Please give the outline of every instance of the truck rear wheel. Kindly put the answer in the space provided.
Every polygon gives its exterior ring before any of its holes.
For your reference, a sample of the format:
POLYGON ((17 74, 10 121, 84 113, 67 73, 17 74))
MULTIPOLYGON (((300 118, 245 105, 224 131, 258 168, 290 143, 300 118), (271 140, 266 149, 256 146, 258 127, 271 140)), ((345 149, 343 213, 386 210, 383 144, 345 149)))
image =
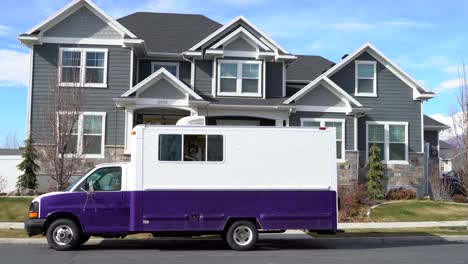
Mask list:
POLYGON ((255 247, 256 242, 258 237, 257 227, 252 223, 248 221, 237 221, 232 224, 227 231, 225 238, 226 241, 231 248, 235 250, 242 251, 249 250, 255 247))
POLYGON ((72 220, 68 219, 58 219, 51 223, 47 230, 47 240, 50 247, 59 251, 75 249, 81 245, 81 231, 76 224, 72 220))

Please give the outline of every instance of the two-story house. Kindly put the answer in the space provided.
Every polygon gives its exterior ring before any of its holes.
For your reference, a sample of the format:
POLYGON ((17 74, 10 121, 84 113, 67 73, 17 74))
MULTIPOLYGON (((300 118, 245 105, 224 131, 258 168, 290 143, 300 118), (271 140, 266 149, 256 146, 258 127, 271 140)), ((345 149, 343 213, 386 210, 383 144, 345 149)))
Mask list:
MULTIPOLYGON (((369 146, 375 143, 382 149, 381 157, 386 167, 386 187, 403 186, 414 188, 420 192, 423 185, 424 137, 423 102, 435 96, 371 44, 367 43, 343 57, 341 61, 334 63, 320 56, 305 56, 292 54, 241 15, 224 25, 201 15, 138 12, 115 20, 89 0, 75 0, 58 12, 20 36, 20 41, 31 49, 31 75, 28 99, 28 130, 40 149, 41 141, 40 133, 49 129, 43 119, 50 76, 58 72, 60 86, 76 85, 86 87, 88 99, 77 129, 76 150, 82 152, 89 166, 95 163, 128 159, 129 133, 136 124, 153 124, 174 125, 181 117, 199 115, 207 116, 207 125, 299 126, 336 127, 337 166, 340 184, 348 184, 365 176, 365 165, 369 146), (80 76, 70 77, 70 70, 78 72, 80 76), (87 147, 79 146, 85 141, 93 143, 87 147)), ((284 155, 301 155, 301 153, 284 153, 284 155)), ((46 185, 45 176, 38 181, 46 185)))

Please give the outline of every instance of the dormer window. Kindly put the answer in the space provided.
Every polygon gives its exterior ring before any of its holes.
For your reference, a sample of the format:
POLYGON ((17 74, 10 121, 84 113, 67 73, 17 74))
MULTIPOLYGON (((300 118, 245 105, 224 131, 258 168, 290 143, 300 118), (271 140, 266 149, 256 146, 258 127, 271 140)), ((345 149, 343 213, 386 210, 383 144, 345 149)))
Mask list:
POLYGON ((177 78, 179 78, 179 63, 177 62, 168 62, 154 61, 151 63, 152 67, 152 74, 161 68, 164 68, 173 75, 177 78))
POLYGON ((229 60, 220 60, 218 66, 218 95, 223 96, 246 96, 257 97, 261 96, 261 78, 260 76, 262 61, 249 61, 241 60, 243 61, 229 60))
POLYGON ((355 96, 362 96, 377 97, 377 91, 376 68, 376 61, 356 61, 355 84, 355 96))

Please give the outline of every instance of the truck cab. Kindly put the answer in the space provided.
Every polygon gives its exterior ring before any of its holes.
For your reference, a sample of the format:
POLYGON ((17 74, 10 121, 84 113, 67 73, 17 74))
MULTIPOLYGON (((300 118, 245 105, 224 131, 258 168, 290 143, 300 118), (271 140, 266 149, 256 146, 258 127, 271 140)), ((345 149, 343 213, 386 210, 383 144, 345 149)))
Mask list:
POLYGON ((65 249, 71 245, 84 244, 89 238, 90 234, 100 234, 104 236, 111 233, 115 236, 128 233, 129 213, 129 206, 128 195, 126 191, 127 169, 128 163, 115 163, 111 164, 100 164, 86 174, 79 178, 64 191, 44 194, 35 198, 32 202, 29 209, 29 219, 25 221, 25 229, 30 236, 41 234, 47 235, 49 244, 65 249))

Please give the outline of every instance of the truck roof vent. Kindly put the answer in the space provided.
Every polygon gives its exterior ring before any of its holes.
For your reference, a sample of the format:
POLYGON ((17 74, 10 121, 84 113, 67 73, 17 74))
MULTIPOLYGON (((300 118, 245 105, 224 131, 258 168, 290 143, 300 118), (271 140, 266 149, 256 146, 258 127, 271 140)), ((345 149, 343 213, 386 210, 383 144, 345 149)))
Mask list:
POLYGON ((188 117, 184 117, 178 120, 176 124, 178 126, 205 126, 206 124, 206 120, 205 116, 186 116, 188 117))

